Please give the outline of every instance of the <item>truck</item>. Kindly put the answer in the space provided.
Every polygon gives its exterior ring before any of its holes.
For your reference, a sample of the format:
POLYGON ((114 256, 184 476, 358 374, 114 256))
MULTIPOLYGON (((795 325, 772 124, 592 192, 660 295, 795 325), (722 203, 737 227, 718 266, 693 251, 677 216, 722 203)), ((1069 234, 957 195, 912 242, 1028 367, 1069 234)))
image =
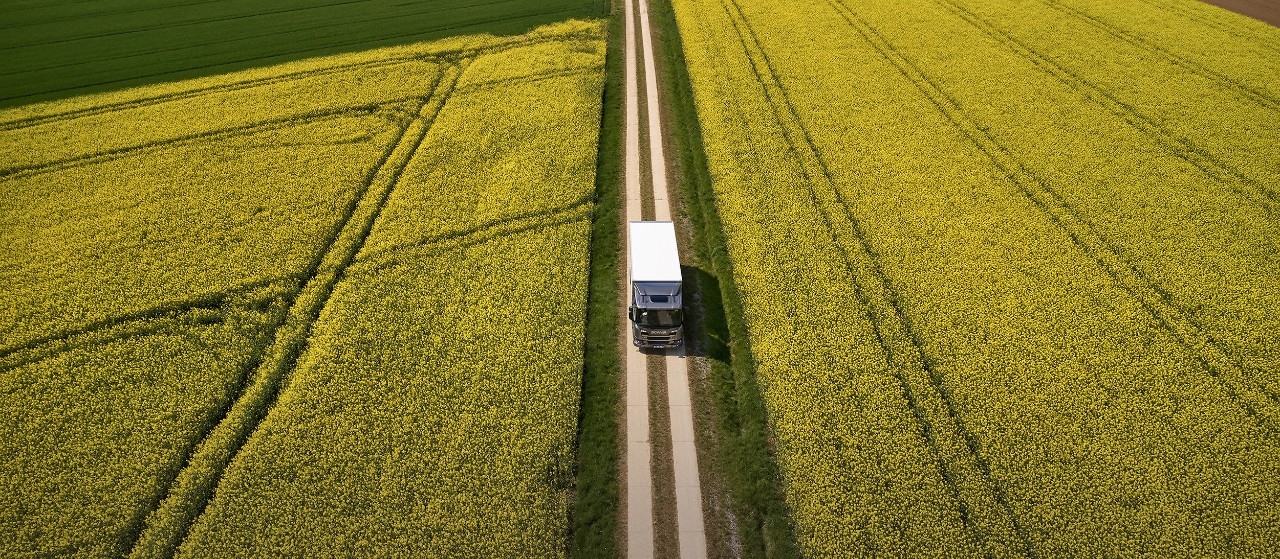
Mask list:
POLYGON ((645 349, 658 349, 680 347, 684 341, 683 330, 682 279, 674 225, 672 221, 631 221, 629 225, 628 237, 629 255, 629 275, 631 298, 628 314, 632 327, 633 345, 645 349))

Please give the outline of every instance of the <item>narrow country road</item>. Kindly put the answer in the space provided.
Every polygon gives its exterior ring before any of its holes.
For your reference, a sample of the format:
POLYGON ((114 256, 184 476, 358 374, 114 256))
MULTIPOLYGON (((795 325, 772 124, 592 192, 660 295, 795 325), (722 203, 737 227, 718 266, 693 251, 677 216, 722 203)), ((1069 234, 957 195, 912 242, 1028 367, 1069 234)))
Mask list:
MULTIPOLYGON (((642 189, 639 112, 640 84, 637 65, 636 19, 642 43, 652 189, 656 221, 672 220, 668 193, 665 156, 663 151, 658 91, 647 0, 625 0, 625 63, 626 85, 625 118, 625 209, 628 222, 642 220, 642 189)), ((648 369, 645 356, 630 343, 631 328, 628 322, 623 328, 626 356, 626 433, 627 447, 626 492, 627 558, 632 559, 651 559, 654 555, 654 527, 651 441, 649 435, 648 369)), ((687 362, 683 348, 667 351, 663 360, 666 373, 675 490, 680 559, 705 559, 707 553, 687 362)), ((622 299, 624 307, 630 303, 628 266, 627 293, 622 299)))

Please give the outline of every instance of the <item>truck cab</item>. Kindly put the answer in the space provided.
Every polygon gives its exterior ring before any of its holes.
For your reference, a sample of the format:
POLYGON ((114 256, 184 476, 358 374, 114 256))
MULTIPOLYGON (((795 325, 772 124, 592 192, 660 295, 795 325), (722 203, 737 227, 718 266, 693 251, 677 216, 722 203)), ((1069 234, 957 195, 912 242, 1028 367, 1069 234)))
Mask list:
POLYGON ((642 348, 661 349, 683 346, 683 323, 682 280, 673 222, 644 221, 629 223, 630 304, 628 314, 632 327, 633 344, 642 348))

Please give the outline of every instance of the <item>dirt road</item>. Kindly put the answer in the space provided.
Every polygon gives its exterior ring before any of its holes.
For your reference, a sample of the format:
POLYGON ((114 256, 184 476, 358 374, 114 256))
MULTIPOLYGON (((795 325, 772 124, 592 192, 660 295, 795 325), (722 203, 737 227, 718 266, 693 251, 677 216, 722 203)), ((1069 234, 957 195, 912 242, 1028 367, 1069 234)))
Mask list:
MULTIPOLYGON (((647 0, 626 0, 625 31, 626 82, 625 181, 627 221, 642 220, 642 185, 639 118, 640 84, 637 65, 636 22, 638 18, 643 56, 648 145, 651 168, 651 190, 656 221, 671 221, 671 210, 667 187, 666 162, 663 149, 656 72, 647 0)), ((630 343, 631 328, 628 322, 624 327, 627 370, 626 379, 626 434, 627 446, 626 491, 627 555, 629 559, 647 559, 654 556, 654 534, 652 449, 649 434, 648 370, 645 356, 630 343)), ((667 351, 663 359, 667 380, 668 417, 670 421, 680 559, 703 559, 707 553, 687 362, 683 349, 667 351)), ((629 291, 622 304, 629 305, 629 291)))

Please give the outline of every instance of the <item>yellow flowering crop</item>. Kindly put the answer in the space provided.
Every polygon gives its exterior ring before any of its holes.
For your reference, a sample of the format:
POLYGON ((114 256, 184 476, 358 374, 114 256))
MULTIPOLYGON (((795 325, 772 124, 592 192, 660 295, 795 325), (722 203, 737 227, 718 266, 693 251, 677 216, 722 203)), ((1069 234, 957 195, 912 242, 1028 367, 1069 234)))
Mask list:
POLYGON ((390 196, 363 249, 336 288, 281 399, 227 471, 215 497, 179 552, 180 556, 236 556, 251 552, 376 555, 389 552, 418 556, 551 557, 564 554, 581 362, 590 209, 603 63, 603 41, 598 37, 502 51, 471 60, 390 196), (541 63, 525 64, 531 51, 541 63))
POLYGON ((1280 33, 1248 26, 1218 12, 1219 26, 1167 13, 1167 0, 1122 4, 1100 0, 989 1, 675 0, 715 193, 797 533, 806 554, 816 557, 900 555, 1089 556, 1265 556, 1280 537, 1280 469, 1280 337, 1276 163, 1280 158, 1273 48, 1280 33))
POLYGON ((558 556, 564 553, 581 364, 589 231, 603 72, 603 24, 570 20, 513 37, 472 36, 332 57, 0 111, 0 388, 0 464, 0 548, 21 555, 239 555, 273 549, 308 554, 470 553, 488 556, 558 556))

